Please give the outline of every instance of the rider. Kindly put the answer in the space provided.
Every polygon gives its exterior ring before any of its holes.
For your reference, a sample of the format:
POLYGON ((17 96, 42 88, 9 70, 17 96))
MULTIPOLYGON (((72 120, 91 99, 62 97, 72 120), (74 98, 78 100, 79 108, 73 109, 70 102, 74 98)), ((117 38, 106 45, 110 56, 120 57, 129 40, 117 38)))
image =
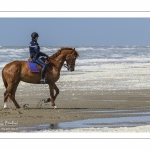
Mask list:
POLYGON ((34 32, 31 34, 32 40, 30 43, 29 47, 30 57, 33 61, 34 62, 41 66, 42 66, 41 74, 41 78, 40 82, 43 83, 45 83, 46 82, 44 78, 44 73, 47 65, 46 65, 40 57, 41 56, 46 56, 48 58, 49 56, 44 53, 40 52, 40 47, 38 43, 37 42, 39 36, 38 33, 34 32))

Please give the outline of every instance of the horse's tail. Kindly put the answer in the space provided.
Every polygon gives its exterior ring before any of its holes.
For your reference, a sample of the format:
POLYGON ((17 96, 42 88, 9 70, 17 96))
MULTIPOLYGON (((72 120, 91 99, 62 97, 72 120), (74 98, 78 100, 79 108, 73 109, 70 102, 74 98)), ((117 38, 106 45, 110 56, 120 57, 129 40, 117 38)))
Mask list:
POLYGON ((3 67, 2 73, 2 77, 5 88, 7 88, 8 84, 5 78, 4 73, 4 69, 3 67))

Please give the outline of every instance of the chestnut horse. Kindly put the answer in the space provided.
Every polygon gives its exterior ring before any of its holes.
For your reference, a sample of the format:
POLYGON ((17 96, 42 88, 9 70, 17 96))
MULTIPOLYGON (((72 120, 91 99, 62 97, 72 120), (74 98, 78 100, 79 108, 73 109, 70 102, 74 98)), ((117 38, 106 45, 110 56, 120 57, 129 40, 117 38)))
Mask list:
MULTIPOLYGON (((17 109, 18 108, 21 108, 15 99, 15 93, 17 89, 17 87, 20 81, 27 82, 27 83, 40 84, 40 73, 32 73, 29 69, 27 62, 28 61, 14 61, 7 64, 6 65, 3 69, 2 72, 2 77, 6 90, 4 93, 4 108, 7 108, 7 100, 9 96, 10 100, 12 100, 17 109)), ((60 75, 60 71, 65 61, 67 63, 65 67, 67 67, 68 71, 74 71, 76 58, 79 56, 78 52, 74 49, 76 48, 63 47, 65 48, 62 48, 57 52, 48 58, 47 63, 48 68, 52 68, 45 72, 45 79, 48 81, 45 83, 49 85, 50 95, 50 97, 51 103, 54 108, 57 108, 54 101, 59 93, 59 90, 55 83, 59 79, 60 75), (54 91, 55 89, 55 93, 54 95, 54 91)))

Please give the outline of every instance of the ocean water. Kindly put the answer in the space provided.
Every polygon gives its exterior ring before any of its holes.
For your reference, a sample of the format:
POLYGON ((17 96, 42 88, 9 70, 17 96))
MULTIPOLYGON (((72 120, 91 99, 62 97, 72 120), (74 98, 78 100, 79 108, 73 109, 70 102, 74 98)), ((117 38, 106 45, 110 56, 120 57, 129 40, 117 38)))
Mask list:
MULTIPOLYGON (((65 83, 67 84, 62 86, 64 90, 70 89, 75 90, 73 89, 84 90, 113 90, 144 89, 150 89, 150 84, 148 84, 150 81, 150 46, 100 46, 98 47, 75 47, 79 53, 80 57, 76 61, 76 66, 74 72, 69 72, 63 67, 61 71, 61 75, 58 84, 65 83), (69 82, 75 82, 74 86, 69 82)), ((8 63, 14 60, 27 60, 29 56, 29 51, 28 47, 0 47, 0 74, 1 76, 1 71, 4 66, 8 63)), ((41 47, 41 51, 49 55, 54 54, 60 47, 41 47)), ((2 86, 1 77, 0 79, 0 89, 2 86)))

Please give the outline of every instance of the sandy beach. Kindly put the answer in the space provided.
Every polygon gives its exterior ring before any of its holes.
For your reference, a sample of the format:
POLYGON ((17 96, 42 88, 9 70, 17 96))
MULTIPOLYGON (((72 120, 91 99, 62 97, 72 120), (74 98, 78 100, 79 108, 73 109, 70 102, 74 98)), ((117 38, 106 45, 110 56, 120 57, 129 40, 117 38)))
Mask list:
MULTIPOLYGON (((50 128, 54 128, 51 126, 58 123, 79 120, 97 118, 114 118, 123 117, 136 116, 136 113, 132 114, 133 111, 137 113, 140 112, 150 112, 150 100, 149 96, 150 90, 104 90, 89 90, 91 91, 83 90, 64 90, 61 86, 60 93, 57 98, 55 103, 58 108, 54 109, 51 105, 51 103, 43 103, 49 96, 49 90, 47 85, 20 84, 17 91, 16 96, 16 101, 20 104, 21 108, 20 109, 16 109, 13 103, 8 100, 8 109, 3 109, 3 96, 4 88, 0 88, 0 121, 1 127, 0 125, 0 131, 3 132, 9 131, 10 127, 7 123, 17 123, 13 129, 19 132, 18 128, 21 127, 33 126, 41 124, 50 124, 50 128), (116 111, 127 111, 132 113, 112 113, 116 111), (1 125, 6 123, 6 125, 4 126, 1 125), (103 111, 101 113, 97 111, 103 111), (34 85, 34 90, 32 89, 34 85)), ((149 125, 146 121, 144 125, 149 125)), ((142 115, 146 117, 146 114, 142 115)), ((102 124, 105 126, 105 123, 102 124)), ((138 125, 138 121, 136 124, 138 125)))

